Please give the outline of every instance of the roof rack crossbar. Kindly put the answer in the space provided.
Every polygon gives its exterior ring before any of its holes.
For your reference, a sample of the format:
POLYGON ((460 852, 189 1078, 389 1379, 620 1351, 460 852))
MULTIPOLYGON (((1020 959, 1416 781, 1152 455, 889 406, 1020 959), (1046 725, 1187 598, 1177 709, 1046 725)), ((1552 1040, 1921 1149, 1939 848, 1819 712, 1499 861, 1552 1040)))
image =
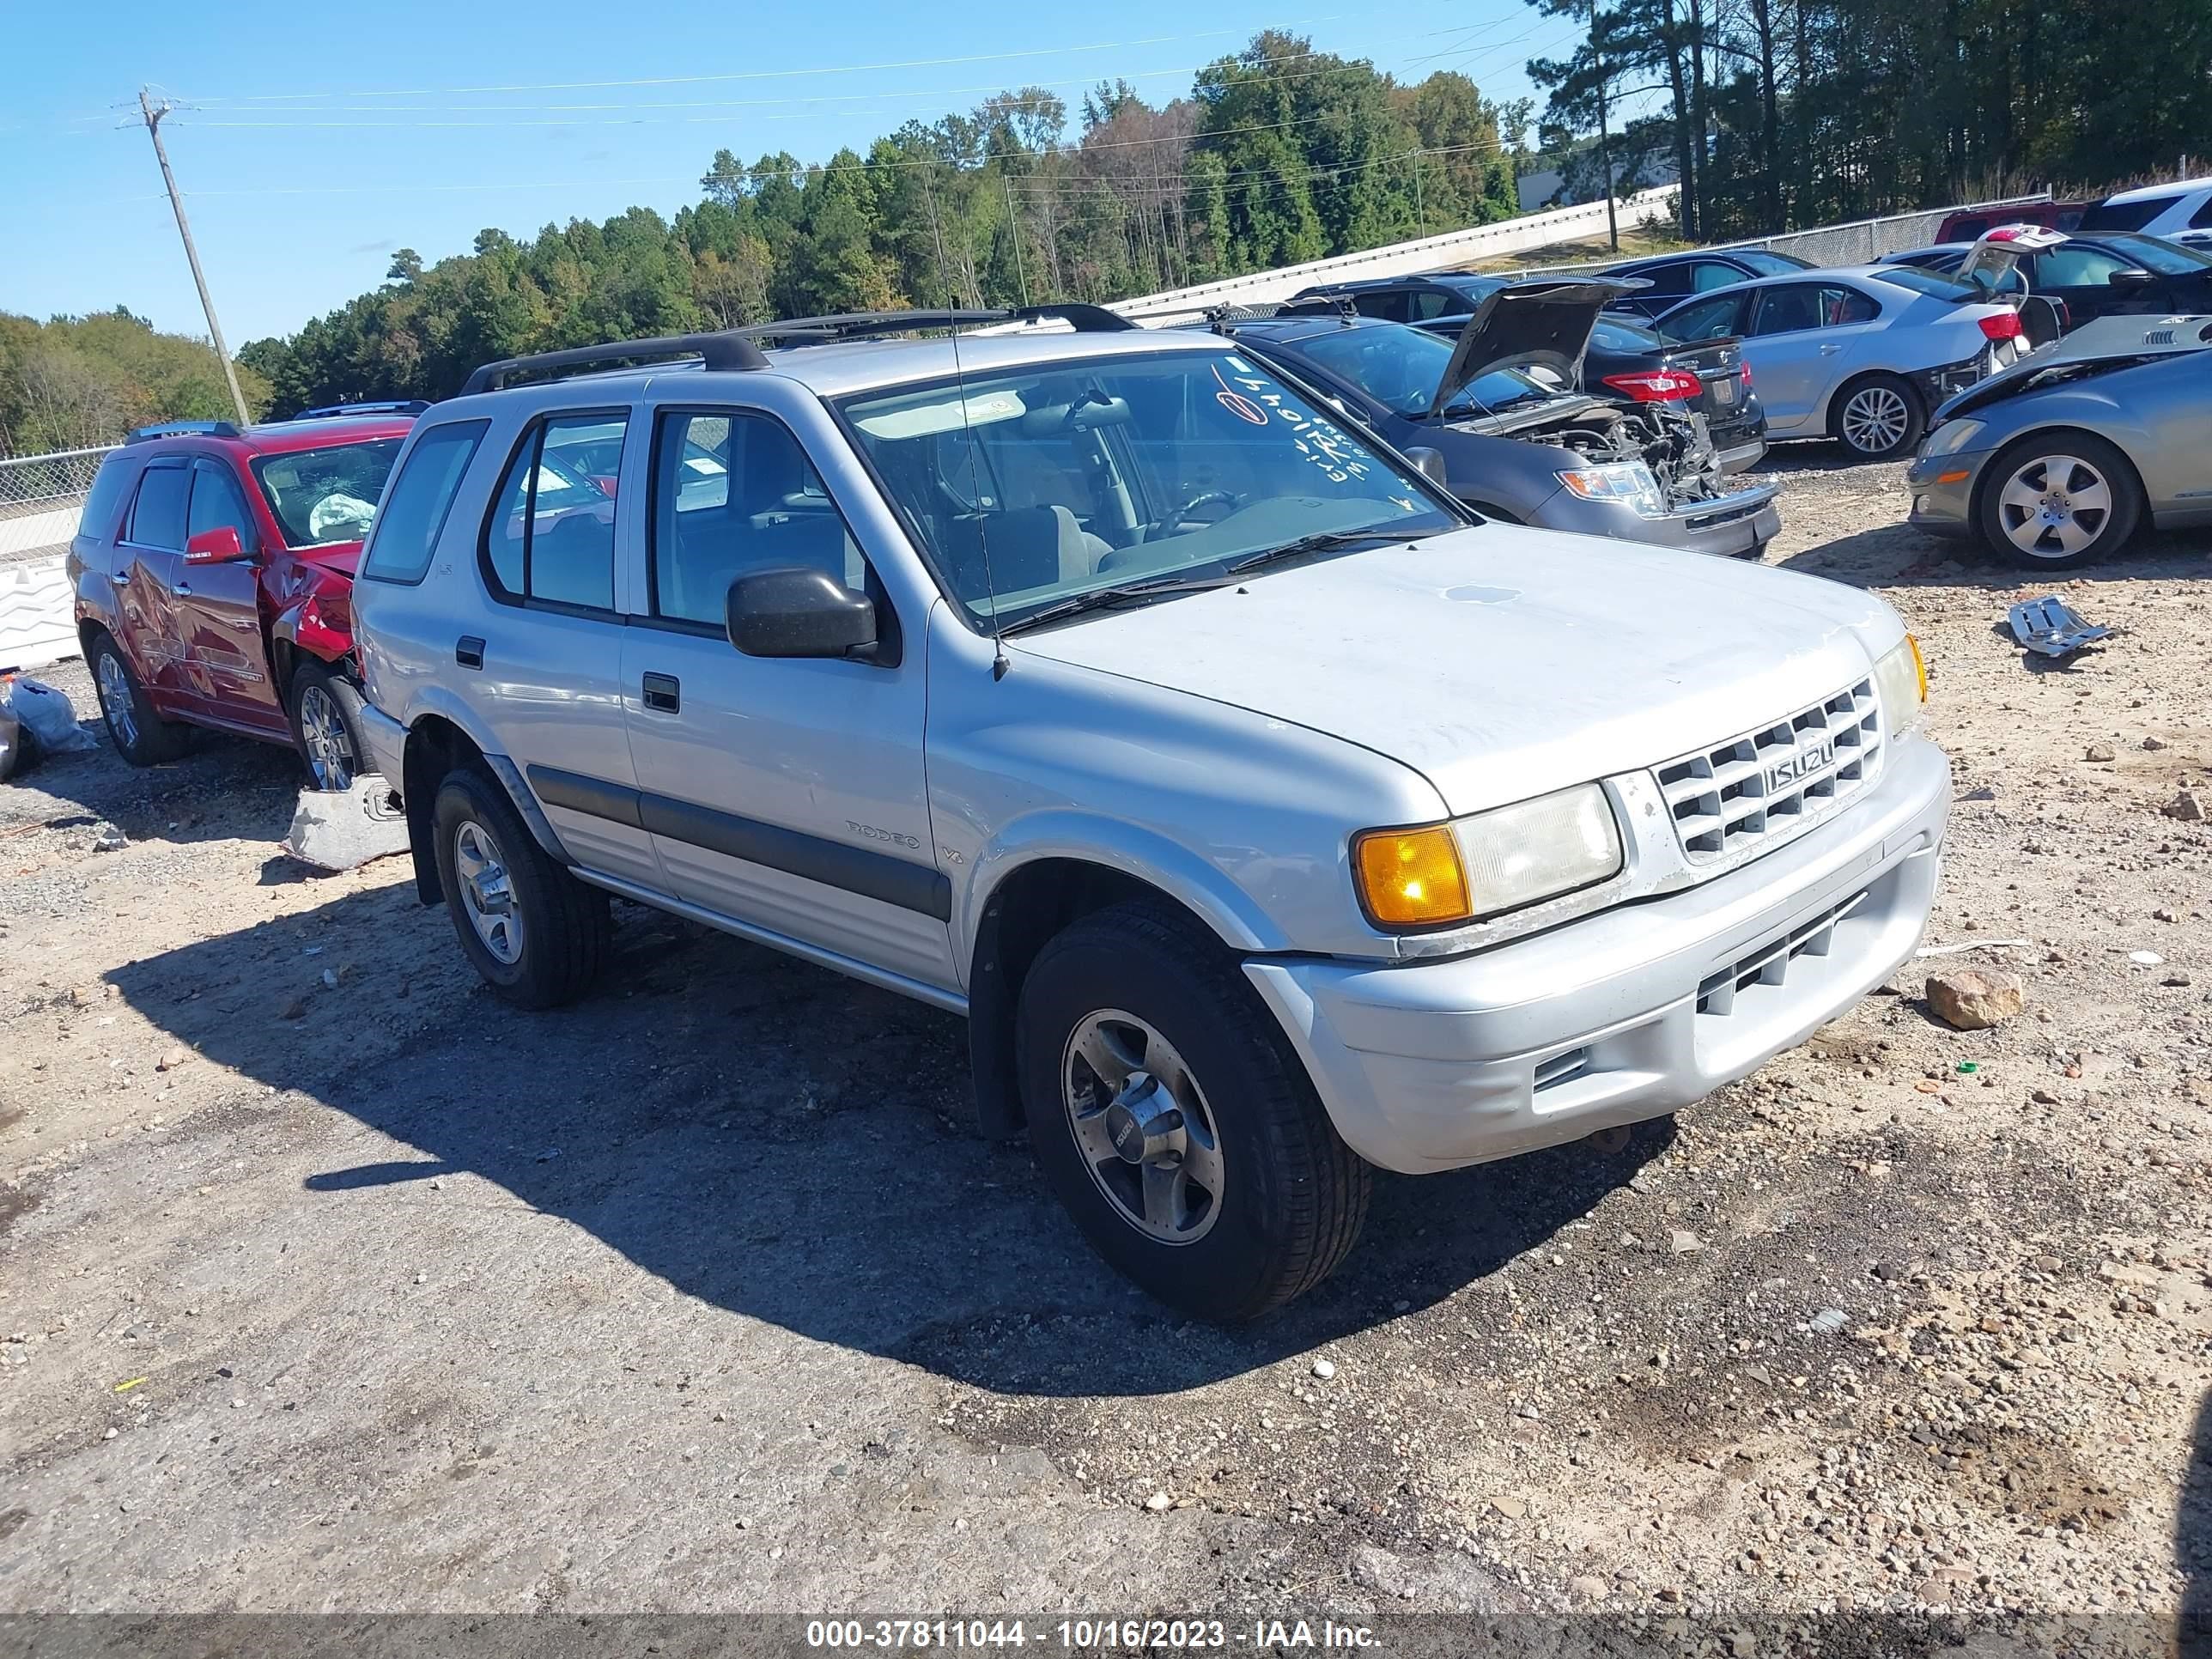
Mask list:
POLYGON ((302 409, 289 419, 295 421, 374 414, 421 414, 432 405, 424 399, 392 399, 389 400, 365 400, 302 409))
POLYGON ((1103 307, 1077 302, 1060 302, 1007 308, 921 308, 824 314, 753 325, 737 331, 744 336, 782 346, 823 343, 922 330, 948 330, 1012 322, 1064 321, 1079 332, 1109 332, 1133 329, 1140 325, 1103 307))
POLYGON ((125 443, 134 443, 163 436, 179 435, 204 435, 224 438, 240 437, 241 430, 234 423, 226 420, 182 420, 153 424, 132 429, 126 435, 125 443))
POLYGON ((471 373, 460 391, 463 396, 502 388, 513 376, 539 372, 558 376, 556 372, 616 368, 645 359, 665 357, 697 357, 708 370, 752 370, 768 367, 757 347, 740 331, 641 339, 550 351, 483 364, 471 373))

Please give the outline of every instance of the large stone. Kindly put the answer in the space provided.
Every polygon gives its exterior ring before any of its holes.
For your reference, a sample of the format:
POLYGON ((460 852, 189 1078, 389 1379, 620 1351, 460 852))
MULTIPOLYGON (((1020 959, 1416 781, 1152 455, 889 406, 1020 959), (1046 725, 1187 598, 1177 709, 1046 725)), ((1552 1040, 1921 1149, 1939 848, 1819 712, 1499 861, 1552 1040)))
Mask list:
POLYGON ((295 859, 321 870, 336 872, 351 869, 375 859, 406 852, 410 846, 404 815, 392 805, 392 787, 380 776, 369 775, 357 778, 348 791, 301 791, 291 827, 283 843, 286 852, 295 859))
POLYGON ((1931 1011, 1944 1022, 1964 1031, 1987 1029, 2021 1012, 2024 1001, 2024 983, 2018 975, 2002 971, 1971 968, 1955 968, 1932 974, 1926 981, 1925 994, 1931 1011))
POLYGON ((2179 790, 2174 798, 2162 809, 2166 816, 2185 822, 2203 822, 2206 817, 2206 809, 2194 789, 2185 787, 2179 790))

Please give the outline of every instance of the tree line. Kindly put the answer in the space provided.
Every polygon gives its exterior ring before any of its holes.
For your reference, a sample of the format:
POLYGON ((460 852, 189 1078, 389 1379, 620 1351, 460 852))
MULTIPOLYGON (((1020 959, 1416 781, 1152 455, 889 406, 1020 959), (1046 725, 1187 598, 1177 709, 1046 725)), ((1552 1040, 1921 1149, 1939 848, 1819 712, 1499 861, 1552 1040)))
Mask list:
POLYGON ((1531 77, 1550 99, 1540 128, 1548 146, 1580 137, 1579 165, 1632 186, 1662 164, 1682 182, 1679 228, 1690 240, 1722 240, 2008 194, 2032 186, 2093 196, 2119 184, 2166 175, 2212 146, 2212 0, 1528 0, 1540 11, 1579 21, 1583 37, 1566 58, 1531 63, 1531 77))
POLYGON ((718 150, 701 180, 702 199, 666 220, 649 208, 546 227, 529 240, 485 229, 468 252, 427 263, 411 249, 395 255, 386 283, 284 338, 253 341, 239 357, 267 379, 279 408, 364 397, 450 396, 478 362, 562 346, 728 327, 823 313, 920 306, 1000 307, 1056 300, 1103 301, 1508 217, 1516 210, 1513 167, 1500 128, 1513 123, 1465 75, 1439 70, 1411 85, 1274 30, 1200 71, 1189 94, 1155 107, 1124 82, 1100 84, 1073 110, 1058 94, 1036 87, 996 94, 969 112, 905 126, 813 166, 784 152, 746 161, 718 150))
MULTIPOLYGON (((0 312, 0 457, 92 447, 117 441, 132 427, 162 420, 235 418, 219 360, 206 341, 155 331, 149 320, 119 307, 111 312, 41 322, 0 312)), ((240 368, 240 388, 257 413, 270 405, 270 384, 249 368, 240 368)))

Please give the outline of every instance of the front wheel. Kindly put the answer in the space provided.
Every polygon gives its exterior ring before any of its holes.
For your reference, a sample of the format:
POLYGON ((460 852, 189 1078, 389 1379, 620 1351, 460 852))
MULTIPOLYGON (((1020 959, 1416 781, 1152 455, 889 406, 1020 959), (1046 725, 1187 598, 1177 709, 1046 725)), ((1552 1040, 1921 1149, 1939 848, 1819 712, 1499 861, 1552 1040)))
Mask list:
POLYGON ((610 948, 611 925, 606 895, 579 880, 541 848, 499 782, 481 770, 463 768, 448 775, 438 788, 433 811, 434 854, 441 888, 465 953, 495 994, 519 1007, 545 1010, 573 1000, 588 988, 602 971, 610 948))
POLYGON ((318 790, 346 791, 365 769, 366 745, 360 719, 364 702, 358 688, 341 672, 318 659, 303 660, 293 674, 289 711, 295 742, 318 790))
POLYGON ((1832 420, 1832 431, 1858 459, 1869 461, 1887 460, 1912 452, 1922 434, 1925 417, 1919 395, 1907 381, 1894 374, 1875 373, 1850 382, 1839 395, 1832 420))
POLYGON ((1017 1041, 1021 1091, 1036 1152, 1053 1187, 1095 1250, 1159 1299, 1211 1321, 1246 1321, 1281 1305, 1326 1278, 1356 1243, 1370 1199, 1372 1172, 1338 1137, 1310 1080, 1267 1011, 1213 938, 1164 907, 1140 902, 1115 905, 1078 921, 1043 946, 1021 986, 1017 1041))
POLYGON ((2002 452, 1987 470, 1978 515, 1982 537, 1991 548, 2021 567, 2045 571, 2076 568, 2116 551, 2132 537, 2140 521, 2143 501, 2142 489, 2124 457, 2110 444, 2087 434, 2067 433, 2030 438, 2002 452))

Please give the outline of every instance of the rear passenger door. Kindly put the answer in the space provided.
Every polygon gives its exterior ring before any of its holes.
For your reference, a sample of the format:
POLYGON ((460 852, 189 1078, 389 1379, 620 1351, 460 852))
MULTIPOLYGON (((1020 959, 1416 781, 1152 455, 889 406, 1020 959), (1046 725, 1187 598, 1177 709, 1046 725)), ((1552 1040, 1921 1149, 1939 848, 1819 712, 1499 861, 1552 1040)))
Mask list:
POLYGON ((1796 428, 1808 424, 1825 408, 1826 398, 1845 373, 1856 367, 1866 335, 1881 313, 1881 307, 1857 289, 1833 283, 1790 282, 1759 289, 1741 349, 1772 427, 1796 428))
POLYGON ((142 683, 158 708, 174 712, 191 699, 183 633, 174 614, 174 590, 181 577, 190 483, 189 459, 175 455, 155 457, 145 465, 125 524, 110 579, 116 590, 123 647, 137 665, 142 683))
POLYGON ((652 832, 669 893, 719 915, 945 991, 958 989, 949 935, 950 885, 936 867, 924 782, 925 667, 920 617, 908 633, 799 441, 776 416, 734 406, 679 405, 656 411, 647 486, 646 594, 625 639, 623 686, 642 821, 652 832), (794 566, 820 570, 876 601, 880 650, 877 660, 755 658, 738 653, 726 635, 727 590, 738 574, 794 566))
POLYGON ((562 457, 580 444, 614 447, 617 469, 630 438, 631 410, 622 407, 551 411, 529 422, 513 448, 477 542, 481 577, 494 603, 482 635, 463 634, 453 647, 463 681, 506 754, 523 773, 567 849, 588 868, 650 888, 659 886, 659 861, 635 811, 635 781, 625 721, 621 675, 624 633, 614 498, 585 470, 562 457))

